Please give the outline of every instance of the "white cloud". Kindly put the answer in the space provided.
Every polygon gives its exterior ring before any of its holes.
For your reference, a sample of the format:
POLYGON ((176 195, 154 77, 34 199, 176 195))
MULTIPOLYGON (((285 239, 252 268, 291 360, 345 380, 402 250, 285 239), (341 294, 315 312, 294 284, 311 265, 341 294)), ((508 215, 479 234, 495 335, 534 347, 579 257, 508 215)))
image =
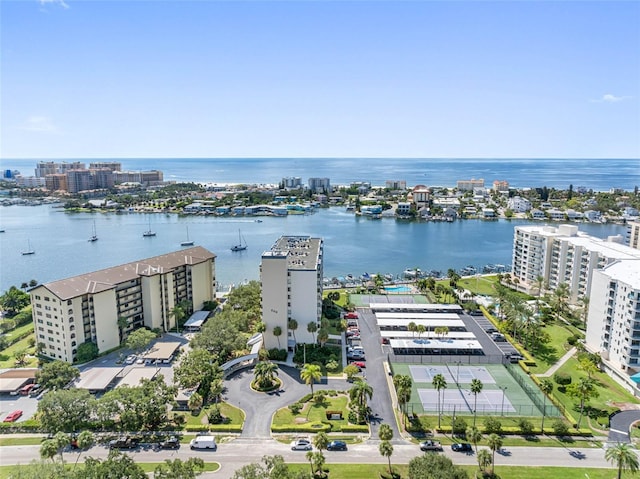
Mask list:
POLYGON ((70 8, 68 4, 63 0, 38 0, 41 6, 45 6, 53 4, 58 5, 66 9, 70 8))
POLYGON ((38 132, 54 132, 58 131, 56 127, 50 118, 45 116, 33 115, 28 118, 22 127, 22 129, 29 131, 38 132))
POLYGON ((595 103, 615 103, 626 100, 631 98, 633 97, 627 96, 616 96, 612 94, 605 94, 599 99, 595 99, 590 100, 590 102, 595 103))

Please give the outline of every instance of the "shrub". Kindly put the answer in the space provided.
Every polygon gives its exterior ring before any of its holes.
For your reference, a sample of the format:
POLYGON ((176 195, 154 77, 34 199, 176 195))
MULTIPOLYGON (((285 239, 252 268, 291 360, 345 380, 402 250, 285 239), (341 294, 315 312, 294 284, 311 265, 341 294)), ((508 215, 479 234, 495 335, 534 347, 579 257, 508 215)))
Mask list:
POLYGON ((534 427, 532 423, 528 420, 523 418, 519 420, 518 425, 522 434, 526 436, 531 435, 533 431, 534 427))
POLYGON ((487 434, 500 434, 502 430, 502 424, 499 420, 492 417, 487 417, 484 422, 484 432, 487 434))
POLYGON ((309 401, 313 398, 313 395, 309 393, 309 394, 304 395, 301 399, 300 397, 299 402, 301 403, 305 403, 309 401))
POLYGON ((556 436, 565 436, 569 433, 569 429, 567 425, 564 421, 560 419, 557 419, 553 421, 552 426, 553 431, 556 436))
POLYGON ((339 365, 337 361, 333 360, 330 360, 326 365, 326 369, 332 372, 334 372, 338 370, 339 369, 339 365))
POLYGON ((465 419, 461 417, 456 417, 453 423, 452 430, 453 434, 459 435, 460 434, 464 434, 466 430, 468 425, 465 419))
POLYGON ((553 377, 555 382, 559 385, 561 385, 565 386, 571 384, 572 380, 571 375, 564 373, 558 372, 556 373, 555 373, 553 377))
POLYGON ((269 359, 275 361, 286 361, 287 357, 287 353, 286 349, 285 349, 271 348, 273 349, 269 349, 268 354, 269 359))
POLYGON ((576 335, 573 335, 568 338, 567 339, 567 343, 572 346, 575 346, 579 339, 576 335))
POLYGON ((290 404, 288 407, 288 408, 292 413, 292 414, 296 415, 302 410, 303 406, 301 403, 297 402, 296 403, 290 404))

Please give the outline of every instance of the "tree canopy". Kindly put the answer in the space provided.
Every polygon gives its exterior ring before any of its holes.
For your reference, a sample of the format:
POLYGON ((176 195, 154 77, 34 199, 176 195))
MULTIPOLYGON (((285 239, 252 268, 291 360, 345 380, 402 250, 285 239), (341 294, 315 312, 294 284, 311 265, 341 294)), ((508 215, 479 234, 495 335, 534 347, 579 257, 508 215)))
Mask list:
POLYGON ((424 455, 416 457, 409 462, 409 479, 469 479, 466 471, 455 465, 448 457, 437 454, 424 454, 424 455))
POLYGON ((140 328, 130 333, 125 342, 125 346, 139 353, 149 345, 156 337, 156 333, 144 328, 140 328))
POLYGON ((75 367, 63 361, 56 360, 45 364, 36 373, 36 380, 44 389, 61 389, 75 379, 79 377, 80 371, 75 367))

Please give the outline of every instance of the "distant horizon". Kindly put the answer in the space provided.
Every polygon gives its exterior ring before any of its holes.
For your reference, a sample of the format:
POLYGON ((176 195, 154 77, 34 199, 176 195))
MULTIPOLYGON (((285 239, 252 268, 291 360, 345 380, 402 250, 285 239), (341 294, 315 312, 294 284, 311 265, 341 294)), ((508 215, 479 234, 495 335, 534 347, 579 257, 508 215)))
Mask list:
POLYGON ((100 156, 92 157, 88 156, 68 157, 63 157, 10 157, 0 158, 0 162, 7 160, 15 160, 24 161, 29 160, 44 161, 67 160, 124 160, 165 159, 163 160, 176 159, 194 160, 203 159, 231 159, 235 160, 250 159, 262 159, 266 160, 281 159, 312 160, 319 160, 326 159, 335 160, 344 159, 348 160, 371 159, 412 160, 410 159, 422 160, 426 159, 433 160, 494 160, 498 161, 509 160, 540 160, 551 161, 556 160, 560 161, 565 160, 593 160, 597 161, 614 160, 631 161, 633 160, 640 161, 640 157, 532 157, 523 156, 521 157, 467 157, 457 156, 441 157, 419 156, 123 156, 119 157, 111 156, 100 156))

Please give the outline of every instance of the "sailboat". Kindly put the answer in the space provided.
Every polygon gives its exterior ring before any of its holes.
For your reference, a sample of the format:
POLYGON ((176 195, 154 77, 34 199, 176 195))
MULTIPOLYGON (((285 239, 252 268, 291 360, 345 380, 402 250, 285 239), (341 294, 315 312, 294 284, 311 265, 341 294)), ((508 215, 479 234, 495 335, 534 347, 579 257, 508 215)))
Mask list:
POLYGON ((247 245, 246 242, 242 236, 240 230, 239 231, 239 243, 231 247, 231 251, 233 252, 242 251, 247 249, 247 245))
POLYGON ((194 241, 189 239, 189 234, 188 227, 186 227, 187 235, 187 240, 181 242, 181 246, 190 246, 194 245, 194 241))
POLYGON ((35 250, 32 249, 30 242, 30 240, 28 240, 28 247, 26 251, 22 251, 21 254, 24 255, 31 255, 35 254, 35 250))
POLYGON ((93 224, 92 234, 90 238, 87 240, 90 242, 94 242, 98 240, 98 237, 96 231, 96 229, 95 220, 93 224))
POLYGON ((143 237, 151 237, 156 236, 156 232, 151 230, 151 222, 149 217, 149 228, 147 231, 143 232, 143 237))

